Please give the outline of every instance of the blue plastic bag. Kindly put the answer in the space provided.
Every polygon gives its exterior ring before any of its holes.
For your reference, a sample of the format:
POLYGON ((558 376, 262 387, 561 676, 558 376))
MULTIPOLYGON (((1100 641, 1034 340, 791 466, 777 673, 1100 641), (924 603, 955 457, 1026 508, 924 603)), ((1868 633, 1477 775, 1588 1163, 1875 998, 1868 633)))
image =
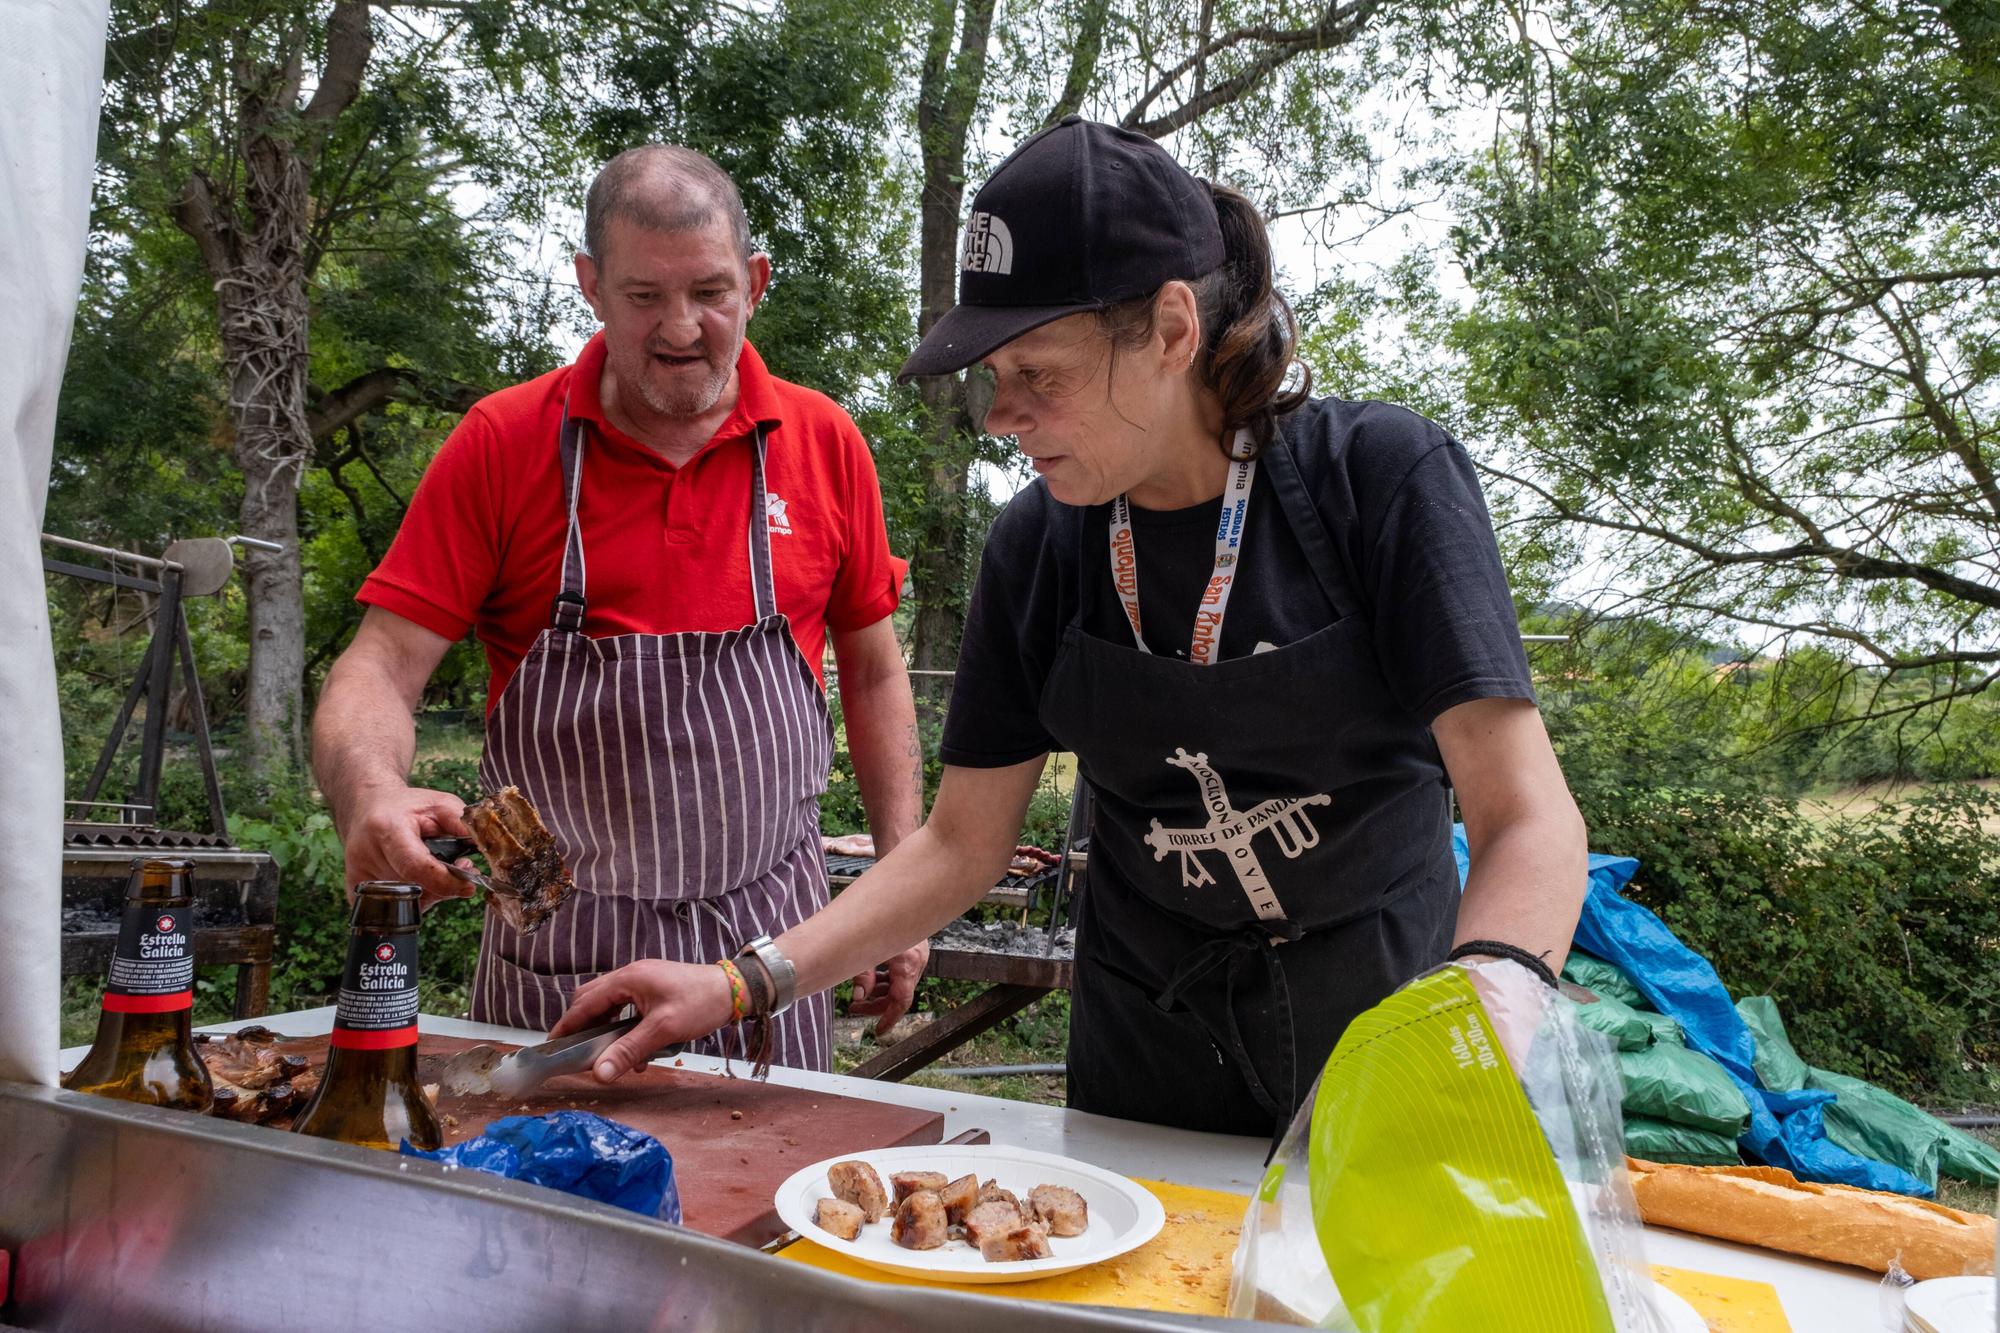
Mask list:
MULTIPOLYGON (((1822 1106, 1835 1098, 1825 1091, 1774 1091, 1761 1087, 1754 1070, 1755 1040, 1710 963, 1678 940, 1657 916, 1620 893, 1639 868, 1636 858, 1591 854, 1588 863, 1588 891, 1574 937, 1575 946, 1620 968, 1655 1009, 1679 1022, 1689 1047, 1720 1063, 1747 1096, 1752 1120, 1739 1142, 1754 1159, 1790 1171, 1799 1179, 1931 1197, 1933 1189, 1901 1168, 1851 1153, 1825 1137, 1822 1106)), ((1453 841, 1462 887, 1469 870, 1469 854, 1463 824, 1453 826, 1453 841)))
POLYGON ((401 1153, 539 1185, 608 1204, 678 1225, 682 1217, 670 1153, 657 1139, 602 1116, 583 1111, 564 1111, 535 1116, 512 1116, 493 1122, 480 1136, 438 1151, 424 1151, 402 1143, 401 1153))

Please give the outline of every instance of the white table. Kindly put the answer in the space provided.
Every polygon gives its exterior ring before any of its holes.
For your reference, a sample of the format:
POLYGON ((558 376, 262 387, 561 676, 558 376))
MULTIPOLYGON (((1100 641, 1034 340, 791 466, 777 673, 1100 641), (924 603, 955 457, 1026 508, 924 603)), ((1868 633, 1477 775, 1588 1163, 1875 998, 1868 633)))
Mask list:
MULTIPOLYGON (((989 1131, 994 1141, 1075 1157, 1128 1175, 1247 1195, 1261 1181, 1266 1143, 1260 1139, 1185 1131, 1006 1099, 774 1067, 771 1082, 846 1096, 944 1112, 947 1137, 975 1127, 989 1131)), ((1644 1238, 1648 1262, 1769 1283, 1776 1289, 1795 1333, 1879 1331, 1879 1280, 1863 1271, 1650 1227, 1644 1238)), ((330 1032, 335 1011, 331 1006, 215 1025, 214 1032, 261 1024, 287 1036, 319 1036, 330 1032)), ((425 1015, 419 1023, 425 1033, 524 1044, 544 1039, 541 1033, 425 1015)), ((719 1073, 721 1060, 684 1055, 684 1069, 719 1073)), ((65 1068, 84 1052, 77 1048, 63 1052, 65 1068)))

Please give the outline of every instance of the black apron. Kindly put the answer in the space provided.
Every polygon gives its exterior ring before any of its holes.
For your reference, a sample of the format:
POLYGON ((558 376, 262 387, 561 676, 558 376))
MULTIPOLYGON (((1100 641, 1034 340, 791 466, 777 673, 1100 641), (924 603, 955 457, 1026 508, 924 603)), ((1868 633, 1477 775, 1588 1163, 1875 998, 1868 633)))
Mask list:
MULTIPOLYGON (((1042 695, 1041 722, 1076 759, 1096 798, 1087 890, 1078 897, 1067 1100, 1075 1109, 1198 1130, 1275 1136, 1284 1129, 1348 1022, 1446 955, 1455 925, 1457 890, 1443 768, 1428 728, 1393 699, 1358 598, 1281 433, 1262 454, 1257 485, 1268 485, 1336 616, 1332 624, 1293 644, 1204 666, 1094 637, 1072 621, 1042 695)), ((1109 559, 1089 559, 1105 527, 1083 523, 1082 577, 1109 579, 1109 559)))

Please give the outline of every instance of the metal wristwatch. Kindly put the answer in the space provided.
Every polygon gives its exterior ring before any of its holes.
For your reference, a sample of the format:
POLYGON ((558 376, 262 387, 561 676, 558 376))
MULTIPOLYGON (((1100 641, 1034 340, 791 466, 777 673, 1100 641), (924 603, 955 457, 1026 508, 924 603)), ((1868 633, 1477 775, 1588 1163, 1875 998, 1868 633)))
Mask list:
POLYGON ((738 957, 753 956, 762 965, 770 979, 772 987, 771 1017, 781 1013, 793 1005, 796 989, 796 967, 777 946, 770 935, 764 934, 749 941, 739 952, 738 957))

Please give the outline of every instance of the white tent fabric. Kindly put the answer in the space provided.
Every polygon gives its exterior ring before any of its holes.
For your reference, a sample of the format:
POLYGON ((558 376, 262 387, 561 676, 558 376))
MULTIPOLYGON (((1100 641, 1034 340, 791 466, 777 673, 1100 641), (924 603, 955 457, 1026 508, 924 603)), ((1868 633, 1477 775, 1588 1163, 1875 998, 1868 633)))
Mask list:
POLYGON ((0 308, 8 313, 0 322, 0 1079, 53 1084, 57 1074, 63 765, 47 601, 39 561, 39 535, 46 502, 57 397, 80 287, 87 234, 109 0, 9 0, 6 39, 0 46, 0 308))

